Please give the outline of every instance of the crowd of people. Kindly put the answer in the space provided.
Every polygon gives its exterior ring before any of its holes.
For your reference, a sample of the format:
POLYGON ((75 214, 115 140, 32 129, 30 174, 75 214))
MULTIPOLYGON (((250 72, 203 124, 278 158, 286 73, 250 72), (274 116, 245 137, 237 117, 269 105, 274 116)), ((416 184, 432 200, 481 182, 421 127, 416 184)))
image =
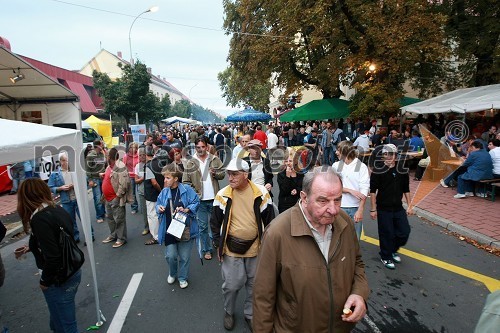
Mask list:
MULTIPOLYGON (((199 242, 199 256, 205 260, 218 259, 221 263, 224 310, 223 324, 228 331, 234 327, 236 295, 245 286, 244 319, 256 332, 323 331, 349 332, 365 314, 369 290, 359 247, 365 203, 370 198, 370 217, 378 222, 381 262, 387 269, 394 269, 402 260, 397 250, 408 241, 410 233, 407 215, 414 214, 410 204, 409 173, 398 158, 402 151, 421 151, 435 136, 444 138, 445 144, 454 145, 450 133, 443 132, 445 120, 438 118, 421 119, 419 124, 409 125, 401 130, 398 118, 391 117, 386 128, 379 127, 376 121, 332 121, 296 123, 264 127, 260 125, 186 126, 181 129, 170 128, 149 133, 142 143, 127 142, 127 149, 107 148, 97 139, 85 156, 88 187, 92 189, 96 223, 108 223, 109 235, 101 242, 119 249, 128 242, 126 205, 131 204, 131 214, 143 215, 143 236, 149 236, 144 245, 163 244, 168 268, 167 284, 178 282, 181 289, 188 288, 190 260, 193 244, 199 242), (373 149, 377 158, 368 164, 358 156, 373 149), (331 312, 316 310, 334 299, 331 312), (272 193, 275 175, 278 188, 277 199, 272 193), (226 176, 229 184, 222 188, 220 183, 226 176)), ((39 284, 46 295, 46 287, 56 290, 48 302, 52 329, 57 332, 77 332, 74 310, 58 311, 57 307, 69 301, 73 305, 80 274, 66 283, 76 286, 69 297, 61 291, 68 285, 52 284, 47 256, 51 254, 51 265, 61 264, 55 249, 43 246, 52 240, 37 226, 48 222, 44 216, 49 211, 64 220, 65 227, 78 243, 80 239, 76 218, 79 214, 67 154, 60 153, 60 168, 51 174, 48 184, 34 177, 22 183, 18 195, 19 209, 26 231, 32 230, 29 248, 36 255, 38 267, 45 271, 39 284), (58 194, 62 208, 58 209, 51 197, 58 194)), ((490 156, 490 173, 479 176, 500 178, 499 161, 499 135, 493 125, 485 138, 489 146, 484 146, 475 135, 456 152, 466 155, 465 172, 457 176, 460 194, 468 195, 477 170, 484 168, 482 160, 490 156)))

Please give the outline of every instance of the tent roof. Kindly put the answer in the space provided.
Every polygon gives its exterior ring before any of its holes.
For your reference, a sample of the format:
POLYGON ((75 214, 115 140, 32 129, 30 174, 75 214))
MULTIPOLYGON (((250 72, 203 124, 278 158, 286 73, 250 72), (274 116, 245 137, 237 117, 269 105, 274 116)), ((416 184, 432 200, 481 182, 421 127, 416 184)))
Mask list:
POLYGON ((350 113, 349 107, 349 102, 345 100, 333 98, 334 99, 328 99, 314 100, 280 116, 280 121, 284 121, 288 122, 292 121, 309 120, 337 119, 347 117, 350 113))
POLYGON ((196 120, 186 118, 175 116, 160 120, 168 125, 173 123, 180 122, 184 123, 191 124, 196 122, 196 120))
POLYGON ((430 99, 417 103, 401 107, 402 113, 410 112, 420 114, 454 112, 458 113, 477 112, 489 109, 500 109, 500 84, 493 85, 483 86, 471 88, 458 89, 430 99))
POLYGON ((94 116, 95 115, 93 115, 84 120, 89 124, 103 124, 108 125, 112 123, 108 120, 104 120, 94 116))
POLYGON ((35 147, 57 147, 70 146, 79 141, 77 130, 56 127, 26 122, 3 119, 0 119, 0 130, 2 134, 2 139, 0 143, 0 154, 2 157, 2 163, 6 164, 24 161, 30 159, 41 157, 42 150, 38 155, 35 147), (30 133, 27 135, 23 136, 23 141, 19 139, 19 133, 30 133))
POLYGON ((9 104, 14 102, 23 103, 36 103, 66 101, 78 101, 78 97, 68 89, 37 69, 20 57, 14 54, 9 50, 1 46, 0 47, 0 104, 9 104), (14 75, 14 71, 18 74, 18 70, 26 77, 15 84, 10 81, 10 77, 14 75))

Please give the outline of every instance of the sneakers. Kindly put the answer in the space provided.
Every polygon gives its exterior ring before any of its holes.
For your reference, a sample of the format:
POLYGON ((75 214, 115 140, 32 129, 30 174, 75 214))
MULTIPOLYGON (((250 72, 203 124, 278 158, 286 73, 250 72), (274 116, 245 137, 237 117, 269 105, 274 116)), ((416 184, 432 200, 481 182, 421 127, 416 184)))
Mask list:
POLYGON ((184 289, 188 287, 188 282, 184 280, 180 281, 182 280, 179 280, 179 287, 182 289, 184 289))
POLYGON ((445 188, 448 188, 449 186, 445 184, 444 179, 441 179, 440 181, 440 185, 445 188))
POLYGON ((105 221, 101 218, 99 219, 97 219, 96 222, 99 223, 99 224, 104 222, 105 221))
POLYGON ((401 263, 401 258, 398 253, 393 253, 392 256, 394 262, 397 263, 401 263))
POLYGON ((465 192, 465 196, 472 197, 474 197, 474 193, 472 192, 465 192))
POLYGON ((487 198, 487 193, 476 193, 476 196, 482 198, 487 198))
POLYGON ((175 281, 175 277, 173 277, 169 275, 167 279, 167 283, 169 284, 173 284, 175 281))
POLYGON ((393 261, 391 260, 387 260, 381 259, 381 261, 384 265, 386 268, 391 269, 395 269, 395 265, 393 261))
POLYGON ((102 241, 102 243, 108 243, 116 241, 116 239, 111 237, 112 236, 108 236, 107 238, 102 241))
POLYGON ((234 327, 234 316, 229 314, 226 312, 225 311, 224 320, 224 328, 227 330, 232 330, 234 327))
POLYGON ((453 198, 458 199, 466 198, 466 195, 465 194, 461 194, 460 193, 456 194, 453 198))

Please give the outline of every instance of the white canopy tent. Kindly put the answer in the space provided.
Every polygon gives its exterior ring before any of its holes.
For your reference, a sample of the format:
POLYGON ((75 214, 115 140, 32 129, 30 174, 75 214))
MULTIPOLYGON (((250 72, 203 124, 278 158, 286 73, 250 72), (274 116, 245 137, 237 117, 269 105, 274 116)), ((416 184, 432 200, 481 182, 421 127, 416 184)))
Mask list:
POLYGON ((452 112, 463 114, 493 109, 500 109, 500 84, 496 84, 492 85, 470 88, 458 89, 429 99, 424 101, 405 106, 401 108, 401 113, 404 114, 408 112, 419 114, 443 113, 452 112))
POLYGON ((78 100, 78 96, 62 85, 55 79, 50 77, 20 57, 13 53, 8 49, 0 45, 0 89, 0 118, 16 120, 25 120, 33 122, 37 122, 49 125, 58 124, 70 124, 77 129, 81 129, 81 123, 80 108, 78 100), (25 78, 14 83, 10 79, 16 75, 21 75, 25 78))
POLYGON ((6 164, 15 163, 50 155, 55 155, 65 150, 68 153, 69 161, 75 183, 75 192, 77 199, 83 231, 87 242, 88 260, 90 261, 94 285, 94 293, 96 305, 97 319, 97 325, 101 326, 103 317, 100 309, 93 244, 91 231, 90 210, 88 200, 86 174, 84 169, 83 148, 81 132, 76 130, 36 124, 26 122, 0 119, 0 133, 2 133, 2 139, 0 142, 0 149, 1 163, 6 164))
POLYGON ((197 123, 197 121, 192 119, 185 118, 176 116, 174 116, 161 120, 161 121, 166 123, 168 125, 175 123, 180 122, 180 123, 193 124, 197 123))

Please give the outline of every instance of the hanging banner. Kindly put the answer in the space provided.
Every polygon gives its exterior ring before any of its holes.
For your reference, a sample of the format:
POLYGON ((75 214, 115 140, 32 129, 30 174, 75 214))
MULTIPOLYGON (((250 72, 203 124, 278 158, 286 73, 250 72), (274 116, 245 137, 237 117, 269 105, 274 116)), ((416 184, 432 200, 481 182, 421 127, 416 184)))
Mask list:
POLYGON ((131 130, 134 142, 141 143, 145 140, 146 134, 146 125, 144 124, 140 124, 138 125, 130 125, 131 130))

